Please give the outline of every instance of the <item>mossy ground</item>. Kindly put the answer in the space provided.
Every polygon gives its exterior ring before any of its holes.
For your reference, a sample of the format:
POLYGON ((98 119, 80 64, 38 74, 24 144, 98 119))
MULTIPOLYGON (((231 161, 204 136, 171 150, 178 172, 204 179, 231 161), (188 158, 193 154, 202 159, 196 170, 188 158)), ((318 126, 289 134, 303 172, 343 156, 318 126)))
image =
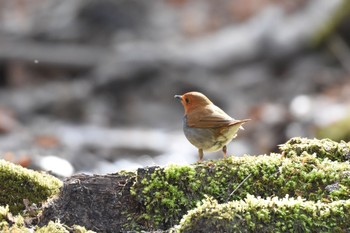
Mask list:
POLYGON ((31 218, 28 213, 24 213, 20 214, 14 216, 10 211, 8 206, 0 206, 0 232, 3 233, 34 233, 32 232, 39 233, 66 233, 70 232, 75 233, 93 233, 93 231, 86 230, 84 227, 78 226, 74 226, 70 227, 57 221, 56 222, 50 221, 47 225, 40 227, 29 224, 27 223, 35 218, 31 218))
POLYGON ((138 174, 137 179, 132 189, 133 194, 142 207, 142 213, 138 219, 140 225, 147 226, 153 229, 166 229, 178 223, 183 215, 189 210, 195 208, 197 203, 207 195, 212 197, 220 203, 224 203, 235 200, 242 200, 249 195, 258 196, 262 198, 278 197, 282 198, 288 195, 294 198, 301 197, 308 201, 328 203, 339 200, 347 200, 350 195, 350 166, 348 162, 338 162, 345 161, 349 154, 349 144, 344 142, 338 143, 328 140, 323 140, 294 138, 282 146, 282 154, 276 154, 256 156, 232 157, 222 160, 212 161, 186 166, 171 165, 165 168, 152 168, 152 171, 138 174), (232 194, 242 181, 249 176, 244 183, 232 194), (336 184, 337 189, 327 189, 332 184, 336 184))
MULTIPOLYGON (((121 217, 125 216, 125 221, 120 221, 123 225, 118 228, 126 231, 139 230, 165 230, 170 229, 175 232, 206 232, 211 227, 218 230, 210 232, 344 232, 350 231, 350 165, 348 161, 350 148, 349 143, 343 142, 338 143, 327 139, 322 140, 301 138, 293 138, 281 146, 281 154, 235 157, 214 161, 208 161, 187 166, 171 165, 164 168, 154 167, 139 170, 135 173, 123 173, 126 180, 120 180, 116 183, 120 185, 130 182, 128 188, 122 188, 129 198, 127 202, 132 204, 132 209, 124 208, 121 217), (197 230, 196 226, 203 227, 197 230)), ((36 203, 40 209, 41 203, 59 192, 62 182, 51 176, 26 169, 0 160, 0 232, 88 232, 85 228, 77 226, 70 227, 53 220, 40 228, 28 222, 28 211, 22 200, 27 199, 31 203, 36 203)), ((82 191, 80 195, 90 195, 82 191)), ((107 206, 101 206, 102 211, 107 206)))

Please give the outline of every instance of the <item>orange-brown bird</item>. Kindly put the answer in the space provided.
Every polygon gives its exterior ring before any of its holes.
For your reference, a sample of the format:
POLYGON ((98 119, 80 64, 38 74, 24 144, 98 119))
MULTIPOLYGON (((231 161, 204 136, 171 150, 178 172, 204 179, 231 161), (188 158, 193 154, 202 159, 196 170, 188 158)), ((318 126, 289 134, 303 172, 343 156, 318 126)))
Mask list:
POLYGON ((183 120, 183 130, 186 137, 192 145, 198 148, 199 158, 200 162, 203 158, 203 151, 213 152, 222 149, 225 159, 227 155, 227 144, 234 138, 235 138, 239 129, 243 129, 242 124, 243 124, 251 119, 235 120, 214 104, 204 95, 198 92, 189 92, 182 95, 175 95, 174 98, 181 100, 182 105, 184 106, 185 114, 183 120))

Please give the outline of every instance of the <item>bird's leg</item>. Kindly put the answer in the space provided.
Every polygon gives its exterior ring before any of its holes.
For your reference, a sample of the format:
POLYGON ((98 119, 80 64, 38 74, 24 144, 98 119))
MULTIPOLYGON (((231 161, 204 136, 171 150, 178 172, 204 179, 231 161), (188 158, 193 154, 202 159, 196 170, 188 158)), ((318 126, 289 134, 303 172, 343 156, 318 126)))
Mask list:
POLYGON ((203 159, 204 154, 203 153, 203 149, 198 149, 199 161, 202 161, 203 159))
POLYGON ((224 159, 227 158, 227 146, 225 145, 222 149, 224 157, 224 159))

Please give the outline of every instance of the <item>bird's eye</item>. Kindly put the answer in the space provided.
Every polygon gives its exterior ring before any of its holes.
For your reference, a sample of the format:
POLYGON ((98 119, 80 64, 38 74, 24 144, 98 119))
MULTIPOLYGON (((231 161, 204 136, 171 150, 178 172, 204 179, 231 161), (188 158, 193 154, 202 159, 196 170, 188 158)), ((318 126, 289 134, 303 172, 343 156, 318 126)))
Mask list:
POLYGON ((189 103, 189 99, 187 98, 185 98, 185 102, 188 103, 189 103))

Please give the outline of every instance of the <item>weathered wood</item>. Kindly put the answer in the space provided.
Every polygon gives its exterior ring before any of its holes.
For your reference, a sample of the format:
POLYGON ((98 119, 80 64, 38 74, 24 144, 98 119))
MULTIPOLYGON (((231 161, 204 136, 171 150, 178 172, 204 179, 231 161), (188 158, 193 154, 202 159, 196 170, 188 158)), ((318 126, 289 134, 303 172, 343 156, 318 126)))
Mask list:
POLYGON ((34 41, 30 39, 21 39, 11 38, 0 34, 0 60, 5 60, 9 61, 13 60, 22 61, 34 64, 37 62, 48 65, 61 66, 69 68, 89 68, 93 67, 100 62, 102 58, 111 52, 106 47, 94 47, 90 45, 71 44, 63 43, 46 43, 34 41))
POLYGON ((68 225, 78 224, 83 225, 88 229, 98 232, 121 232, 123 225, 127 223, 128 217, 132 217, 129 210, 137 211, 137 204, 134 199, 130 194, 130 188, 133 181, 129 176, 119 175, 95 175, 91 176, 82 174, 78 174, 71 177, 66 180, 60 194, 59 198, 50 204, 49 208, 46 208, 40 220, 40 225, 46 225, 51 219, 58 219, 68 225))

